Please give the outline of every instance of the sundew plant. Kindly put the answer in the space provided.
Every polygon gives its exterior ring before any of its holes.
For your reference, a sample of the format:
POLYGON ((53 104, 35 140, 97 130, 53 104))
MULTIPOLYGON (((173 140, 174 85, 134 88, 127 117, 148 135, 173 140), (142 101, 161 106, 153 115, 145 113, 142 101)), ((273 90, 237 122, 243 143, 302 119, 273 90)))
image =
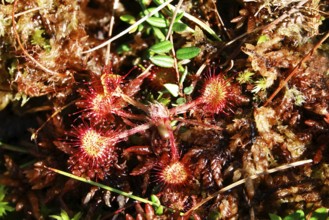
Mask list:
POLYGON ((82 0, 78 1, 58 0, 0 0, 0 219, 128 219, 273 219, 327 219, 329 203, 329 56, 329 5, 327 0, 260 0, 256 1, 242 0, 82 0))

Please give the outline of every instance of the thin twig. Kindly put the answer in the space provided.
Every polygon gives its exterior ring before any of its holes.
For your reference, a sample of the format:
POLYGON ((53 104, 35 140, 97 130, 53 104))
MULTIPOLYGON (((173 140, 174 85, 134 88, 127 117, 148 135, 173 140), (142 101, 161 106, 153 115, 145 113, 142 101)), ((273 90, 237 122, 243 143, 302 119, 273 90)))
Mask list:
MULTIPOLYGON (((177 11, 180 13, 183 13, 183 16, 190 20, 198 25, 206 31, 217 40, 220 41, 222 41, 217 35, 215 31, 210 28, 206 23, 195 17, 187 13, 182 10, 177 11)), ((172 5, 168 5, 168 7, 172 10, 176 9, 174 8, 176 7, 172 5)))
POLYGON ((118 142, 132 135, 137 133, 146 131, 148 129, 152 126, 152 123, 148 122, 150 123, 146 123, 142 124, 130 129, 131 130, 127 130, 124 132, 122 132, 114 136, 111 140, 111 141, 116 142, 118 142))
POLYGON ((91 180, 88 180, 82 177, 77 176, 67 172, 53 168, 45 166, 45 168, 59 174, 88 184, 99 187, 106 190, 110 191, 131 199, 144 203, 149 204, 156 207, 161 207, 162 205, 148 200, 140 197, 136 196, 129 192, 125 192, 109 186, 99 183, 95 182, 91 180))
POLYGON ((29 151, 24 148, 12 145, 7 144, 0 141, 0 148, 16 152, 23 153, 30 153, 29 151))
POLYGON ((136 78, 142 78, 146 76, 150 73, 150 69, 155 65, 151 64, 136 78))
MULTIPOLYGON (((196 79, 200 79, 199 78, 204 70, 207 66, 208 62, 208 60, 206 60, 199 68, 196 73, 195 76, 196 79)), ((193 90, 195 89, 197 82, 197 80, 193 80, 195 81, 192 81, 191 85, 193 90)))
POLYGON ((181 7, 183 0, 180 0, 176 6, 172 17, 171 19, 171 23, 170 23, 168 31, 165 39, 168 40, 172 32, 173 25, 177 16, 179 8, 181 7))
MULTIPOLYGON (((111 37, 112 35, 114 23, 115 17, 115 11, 118 7, 118 4, 119 0, 114 0, 113 6, 112 13, 111 17, 109 30, 108 37, 111 37)), ((107 65, 109 64, 110 54, 111 47, 111 43, 110 42, 107 46, 106 56, 105 60, 105 64, 107 65)))
MULTIPOLYGON (((178 68, 178 64, 176 56, 176 53, 174 47, 172 47, 172 53, 174 61, 174 67, 176 74, 176 78, 177 82, 180 82, 180 76, 178 68)), ((173 45, 174 44, 173 37, 174 36, 170 35, 170 41, 173 45)), ((183 88, 182 84, 179 84, 179 90, 181 94, 182 92, 182 86, 183 88)))
POLYGON ((228 30, 226 27, 224 22, 219 13, 217 8, 216 1, 211 2, 213 3, 215 14, 216 14, 220 24, 222 27, 228 38, 228 39, 232 39, 232 35, 228 30))
POLYGON ((40 130, 44 128, 47 123, 58 114, 63 110, 76 102, 75 100, 73 101, 72 101, 66 105, 55 111, 41 126, 34 132, 33 133, 31 136, 31 140, 36 140, 39 132, 40 132, 40 130))
MULTIPOLYGON (((16 18, 22 15, 30 13, 36 11, 43 9, 45 7, 37 7, 35 8, 34 8, 21 12, 14 15, 15 19, 16 18)), ((4 18, 5 21, 8 20, 12 19, 12 16, 11 16, 4 18)))
MULTIPOLYGON (((183 0, 180 0, 176 6, 172 17, 171 20, 167 34, 165 39, 168 40, 170 38, 171 43, 173 44, 172 30, 173 26, 174 23, 178 13, 179 9, 181 6, 183 2, 183 0)), ((177 59, 175 54, 175 50, 176 49, 172 48, 172 51, 174 59, 174 66, 176 73, 177 82, 179 82, 179 77, 180 79, 178 68, 177 59)), ((180 94, 181 92, 182 88, 180 85, 180 94)))

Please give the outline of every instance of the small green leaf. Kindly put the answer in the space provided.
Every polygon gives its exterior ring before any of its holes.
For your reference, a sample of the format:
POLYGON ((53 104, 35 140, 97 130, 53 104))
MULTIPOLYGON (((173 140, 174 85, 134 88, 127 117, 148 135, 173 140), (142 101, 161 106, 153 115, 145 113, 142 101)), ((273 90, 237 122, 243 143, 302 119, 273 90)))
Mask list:
POLYGON ((159 199, 156 195, 152 194, 151 197, 151 201, 156 204, 155 209, 157 215, 161 215, 163 214, 163 210, 164 208, 165 207, 161 206, 161 203, 159 199))
POLYGON ((173 25, 173 31, 176 32, 182 32, 186 30, 187 30, 188 26, 186 24, 179 22, 175 22, 173 25))
POLYGON ((164 0, 152 0, 158 5, 160 5, 164 3, 164 0))
POLYGON ((148 6, 150 4, 152 0, 141 0, 141 1, 144 6, 148 6))
MULTIPOLYGON (((142 24, 138 25, 137 31, 138 30, 140 32, 144 29, 144 25, 142 24)), ((132 32, 134 29, 131 31, 132 32)))
POLYGON ((6 212, 11 212, 15 210, 14 208, 9 205, 8 206, 8 202, 0 202, 0 217, 2 217, 6 215, 8 213, 6 212))
POLYGON ((179 86, 175 84, 167 83, 165 84, 164 85, 164 86, 169 92, 170 93, 175 97, 177 97, 179 94, 179 86))
POLYGON ((169 51, 173 48, 173 44, 170 41, 166 40, 167 41, 163 41, 153 45, 153 46, 150 47, 150 51, 154 52, 155 53, 165 53, 169 51))
MULTIPOLYGON (((144 10, 144 11, 140 13, 141 16, 148 15, 148 14, 154 12, 152 11, 156 10, 156 7, 150 7, 144 10)), ((159 17, 157 18, 162 17, 164 17, 158 12, 154 14, 153 17, 159 17)))
POLYGON ((179 97, 176 101, 177 104, 180 105, 181 105, 186 103, 186 99, 181 97, 180 99, 179 97))
POLYGON ((155 37, 160 40, 162 41, 165 40, 165 36, 160 29, 156 27, 152 27, 152 28, 154 32, 155 37))
POLYGON ((127 14, 128 15, 124 15, 120 16, 120 20, 121 20, 129 24, 134 24, 136 22, 135 17, 132 16, 127 14))
POLYGON ((177 59, 183 60, 184 59, 190 59, 197 56, 200 53, 201 49, 196 47, 184 47, 186 48, 182 48, 178 50, 177 49, 176 55, 177 59))
POLYGON ((266 35, 261 35, 258 40, 257 43, 258 44, 264 43, 265 42, 269 40, 269 37, 266 35))
POLYGON ((252 82, 252 77, 254 74, 254 73, 247 70, 245 71, 240 73, 238 77, 237 76, 237 81, 241 84, 248 83, 252 82))
POLYGON ((79 220, 81 218, 82 214, 83 213, 79 212, 77 214, 76 213, 72 219, 73 220, 79 220))
POLYGON ((184 94, 189 95, 193 92, 194 88, 192 85, 188 87, 185 87, 184 90, 184 94))
POLYGON ((168 23, 166 19, 157 17, 151 17, 146 20, 150 25, 151 25, 155 27, 162 28, 164 28, 168 26, 168 23))
POLYGON ((152 194, 151 197, 150 196, 152 202, 158 205, 161 205, 161 203, 159 199, 156 195, 152 194))
POLYGON ((177 13, 177 15, 175 19, 175 22, 177 22, 181 20, 181 18, 185 17, 184 16, 184 12, 179 12, 181 13, 177 13))
POLYGON ((158 206, 160 207, 157 207, 155 211, 156 215, 162 215, 164 210, 164 207, 162 206, 158 206))
POLYGON ((182 75, 179 82, 179 85, 182 86, 185 80, 188 73, 188 68, 187 67, 183 68, 180 64, 179 67, 178 66, 180 73, 181 71, 182 75))
POLYGON ((156 65, 161 67, 170 68, 174 66, 174 59, 172 57, 163 55, 155 55, 157 56, 150 57, 150 60, 156 65))
POLYGON ((285 219, 282 220, 305 220, 305 215, 303 211, 304 210, 297 210, 297 211, 283 218, 285 219))
POLYGON ((72 219, 70 218, 65 210, 62 210, 60 214, 61 215, 52 215, 48 216, 50 217, 57 220, 79 220, 81 218, 82 214, 82 213, 79 212, 76 214, 75 215, 72 219))
POLYGON ((209 214, 207 219, 211 220, 215 220, 222 219, 219 217, 221 217, 220 213, 216 211, 211 211, 209 214))
POLYGON ((312 214, 312 215, 310 219, 311 220, 326 220, 328 217, 328 209, 324 207, 323 207, 316 209, 312 214))
POLYGON ((157 101, 165 106, 167 106, 170 102, 171 104, 171 100, 168 96, 168 98, 165 98, 161 97, 163 98, 159 98, 157 101))
POLYGON ((122 44, 118 46, 117 51, 118 54, 123 54, 121 53, 127 52, 131 50, 130 46, 127 44, 122 44))
POLYGON ((269 213, 270 220, 281 220, 283 219, 279 216, 275 214, 269 213))
POLYGON ((7 212, 11 212, 15 210, 15 209, 8 204, 8 202, 3 201, 5 198, 7 191, 5 187, 6 186, 0 185, 0 217, 1 217, 5 216, 7 212))
POLYGON ((48 41, 43 35, 45 31, 42 29, 35 29, 33 35, 32 33, 32 38, 31 42, 33 45, 37 45, 45 49, 50 49, 49 39, 48 41))

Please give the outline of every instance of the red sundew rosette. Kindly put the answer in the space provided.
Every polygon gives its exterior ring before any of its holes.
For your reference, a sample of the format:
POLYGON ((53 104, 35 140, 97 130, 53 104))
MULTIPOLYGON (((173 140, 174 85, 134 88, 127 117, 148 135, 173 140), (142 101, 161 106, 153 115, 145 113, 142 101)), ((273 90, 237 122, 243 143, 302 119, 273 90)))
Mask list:
POLYGON ((194 100, 190 102, 172 109, 170 109, 170 114, 173 115, 184 113, 192 109, 200 108, 206 114, 219 114, 221 113, 228 114, 228 110, 229 111, 233 112, 232 107, 240 103, 242 98, 240 89, 238 85, 231 83, 230 79, 225 79, 222 74, 214 76, 210 76, 206 81, 201 92, 201 96, 194 100))
POLYGON ((74 149, 72 154, 68 161, 69 168, 74 175, 81 176, 90 179, 104 179, 106 175, 108 175, 111 167, 116 160, 117 160, 117 156, 115 152, 115 144, 112 140, 113 135, 112 132, 106 132, 105 134, 92 127, 85 126, 78 127, 74 133, 76 138, 71 145, 74 149))

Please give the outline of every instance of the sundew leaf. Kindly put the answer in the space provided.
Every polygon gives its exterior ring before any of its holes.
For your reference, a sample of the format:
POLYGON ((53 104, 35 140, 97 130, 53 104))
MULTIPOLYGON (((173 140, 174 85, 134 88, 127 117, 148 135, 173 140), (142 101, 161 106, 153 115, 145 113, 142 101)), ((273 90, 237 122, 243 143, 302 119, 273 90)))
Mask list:
POLYGON ((196 47, 187 47, 179 49, 176 51, 176 55, 177 59, 183 60, 184 59, 190 59, 195 57, 200 53, 201 49, 196 47))
POLYGON ((174 66, 174 59, 172 57, 164 55, 158 55, 150 57, 150 60, 156 65, 161 67, 170 68, 174 66))
POLYGON ((149 50, 155 53, 161 54, 159 53, 165 53, 169 51, 173 48, 173 44, 170 41, 166 40, 167 41, 163 41, 153 45, 154 46, 151 46, 149 50))
POLYGON ((151 17, 146 20, 148 24, 149 23, 152 26, 160 28, 164 28, 168 26, 168 23, 166 19, 164 18, 155 17, 151 17))

